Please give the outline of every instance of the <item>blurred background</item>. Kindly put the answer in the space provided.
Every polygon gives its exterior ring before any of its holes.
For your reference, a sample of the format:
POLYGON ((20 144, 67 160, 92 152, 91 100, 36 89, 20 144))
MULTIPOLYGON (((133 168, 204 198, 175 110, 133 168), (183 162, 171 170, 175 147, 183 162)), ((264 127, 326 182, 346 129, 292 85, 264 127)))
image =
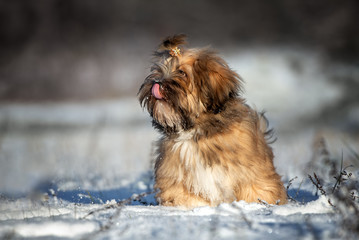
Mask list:
POLYGON ((255 1, 233 0, 217 1, 211 0, 153 1, 133 0, 129 1, 107 0, 0 0, 0 193, 5 194, 23 192, 36 188, 44 182, 55 182, 59 189, 74 189, 80 186, 89 189, 118 188, 130 180, 127 175, 137 176, 151 168, 151 142, 158 137, 151 127, 148 115, 142 111, 136 99, 138 89, 149 71, 152 52, 164 37, 178 33, 188 34, 191 47, 212 45, 245 80, 245 96, 250 104, 260 110, 266 110, 272 125, 276 128, 278 140, 275 146, 279 172, 288 178, 290 174, 286 163, 290 161, 302 164, 312 157, 311 147, 317 136, 324 132, 332 137, 334 148, 343 149, 343 138, 350 139, 350 143, 357 149, 359 128, 359 2, 355 0, 320 0, 314 1, 292 0, 255 1))
POLYGON ((216 48, 238 49, 259 45, 279 47, 286 46, 306 47, 324 54, 332 61, 345 61, 358 64, 359 46, 358 16, 359 3, 354 0, 337 1, 333 0, 303 1, 298 0, 284 1, 279 0, 269 1, 214 1, 210 0, 186 1, 169 1, 155 0, 150 2, 138 0, 127 1, 109 0, 105 2, 94 0, 38 0, 34 1, 12 0, 1 0, 0 5, 0 72, 1 76, 0 95, 1 100, 37 101, 46 100, 115 98, 135 95, 139 85, 148 71, 146 67, 151 53, 164 37, 177 33, 187 33, 192 46, 211 45, 216 48))

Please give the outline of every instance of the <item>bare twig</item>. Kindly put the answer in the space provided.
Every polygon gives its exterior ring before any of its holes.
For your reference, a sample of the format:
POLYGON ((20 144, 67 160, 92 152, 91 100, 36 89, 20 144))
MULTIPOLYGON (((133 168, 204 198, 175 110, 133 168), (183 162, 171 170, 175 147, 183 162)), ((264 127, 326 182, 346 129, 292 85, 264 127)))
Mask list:
POLYGON ((256 200, 258 200, 260 204, 264 205, 269 208, 270 206, 270 204, 266 202, 266 201, 259 198, 256 200))
POLYGON ((289 188, 291 187, 294 180, 298 178, 297 176, 289 180, 287 187, 287 197, 290 201, 297 202, 296 198, 297 198, 302 185, 304 179, 301 180, 303 181, 301 181, 297 190, 294 197, 290 196, 288 192, 289 192, 289 188))
POLYGON ((326 192, 323 188, 323 186, 320 181, 317 175, 315 175, 317 174, 313 172, 314 180, 312 176, 308 174, 308 176, 312 183, 316 186, 317 190, 319 190, 322 195, 326 196, 326 192))
MULTIPOLYGON (((314 180, 312 176, 308 174, 309 179, 310 179, 314 186, 315 185, 317 189, 318 190, 319 190, 322 195, 327 196, 327 194, 317 175, 314 173, 313 172, 314 178, 314 180)), ((332 203, 330 199, 328 197, 328 202, 330 206, 335 207, 332 203)))
POLYGON ((343 153, 342 151, 342 155, 341 162, 340 171, 338 175, 339 176, 334 176, 334 177, 336 180, 335 184, 332 190, 332 193, 339 187, 341 183, 347 181, 352 175, 352 173, 347 173, 346 169, 350 167, 353 167, 353 165, 348 166, 343 169, 343 153), (345 178, 346 177, 348 178, 345 178))
POLYGON ((287 192, 291 186, 293 181, 298 178, 296 175, 295 177, 289 180, 288 183, 287 188, 286 186, 287 192))
POLYGON ((154 189, 153 191, 149 192, 142 193, 135 196, 130 197, 130 198, 122 200, 118 202, 111 204, 107 204, 103 207, 97 209, 90 212, 81 219, 84 219, 96 213, 110 209, 121 208, 121 207, 131 203, 133 201, 140 201, 141 199, 142 198, 148 195, 152 194, 156 192, 154 189))

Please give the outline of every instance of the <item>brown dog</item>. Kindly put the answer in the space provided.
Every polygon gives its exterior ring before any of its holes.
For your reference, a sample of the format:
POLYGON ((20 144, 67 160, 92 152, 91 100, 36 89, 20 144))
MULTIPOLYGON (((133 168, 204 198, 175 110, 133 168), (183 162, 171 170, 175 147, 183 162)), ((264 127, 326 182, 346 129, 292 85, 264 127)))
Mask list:
POLYGON ((249 202, 265 201, 271 204, 283 204, 287 202, 285 189, 273 165, 273 153, 267 142, 270 133, 267 129, 267 122, 263 114, 259 114, 245 104, 245 100, 239 95, 242 81, 237 73, 231 70, 223 59, 219 58, 211 49, 184 49, 185 35, 175 35, 164 40, 155 54, 155 61, 150 74, 145 80, 139 91, 139 98, 141 105, 147 109, 153 119, 153 124, 162 134, 162 138, 159 140, 155 168, 155 188, 160 191, 156 196, 160 204, 167 206, 177 206, 194 207, 206 205, 215 206, 221 203, 243 200, 249 202))

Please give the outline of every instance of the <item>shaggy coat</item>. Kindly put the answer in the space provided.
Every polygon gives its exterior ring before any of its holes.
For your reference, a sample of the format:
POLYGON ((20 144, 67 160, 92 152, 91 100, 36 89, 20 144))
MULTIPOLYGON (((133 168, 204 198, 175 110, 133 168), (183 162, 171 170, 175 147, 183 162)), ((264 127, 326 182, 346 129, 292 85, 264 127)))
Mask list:
POLYGON ((163 134, 157 145, 157 156, 155 162, 155 188, 159 190, 156 196, 160 204, 167 206, 184 206, 190 208, 207 205, 214 206, 224 202, 228 203, 241 200, 252 202, 265 201, 270 204, 283 204, 287 202, 286 193, 280 178, 273 165, 273 155, 271 147, 267 143, 271 134, 267 127, 267 121, 263 114, 258 113, 245 104, 245 100, 241 96, 242 81, 238 74, 229 68, 225 61, 213 51, 207 48, 199 49, 184 49, 185 35, 177 35, 165 39, 155 53, 155 61, 150 74, 145 80, 139 91, 139 99, 142 106, 147 109, 153 120, 153 126, 163 134))

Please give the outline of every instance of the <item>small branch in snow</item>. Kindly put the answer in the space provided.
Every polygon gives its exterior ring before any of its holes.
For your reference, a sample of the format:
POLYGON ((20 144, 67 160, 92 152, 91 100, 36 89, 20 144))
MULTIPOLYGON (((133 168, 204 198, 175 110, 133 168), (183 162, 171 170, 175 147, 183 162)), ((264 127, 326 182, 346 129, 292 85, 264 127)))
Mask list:
POLYGON ((332 192, 333 194, 335 190, 339 188, 340 184, 348 180, 352 175, 352 173, 348 173, 346 170, 347 168, 352 167, 354 166, 352 165, 348 166, 343 169, 343 151, 342 153, 341 163, 340 170, 338 176, 334 176, 334 177, 336 180, 335 184, 332 190, 332 192))
POLYGON ((134 201, 139 201, 140 203, 142 198, 147 196, 148 195, 155 193, 154 189, 153 191, 134 195, 131 197, 127 199, 122 200, 118 202, 113 203, 105 204, 105 206, 97 209, 90 212, 81 219, 84 219, 96 213, 110 209, 120 208, 134 201))
POLYGON ((259 199, 261 198, 256 199, 258 200, 260 204, 265 205, 268 209, 270 207, 270 203, 269 205, 266 201, 259 199))
MULTIPOLYGON (((319 190, 321 194, 322 195, 327 196, 327 194, 324 188, 315 172, 313 172, 314 180, 312 176, 308 174, 308 176, 310 180, 313 184, 314 185, 316 186, 318 192, 318 190, 319 190)), ((335 207, 332 203, 330 199, 328 197, 328 202, 330 206, 335 207)))

